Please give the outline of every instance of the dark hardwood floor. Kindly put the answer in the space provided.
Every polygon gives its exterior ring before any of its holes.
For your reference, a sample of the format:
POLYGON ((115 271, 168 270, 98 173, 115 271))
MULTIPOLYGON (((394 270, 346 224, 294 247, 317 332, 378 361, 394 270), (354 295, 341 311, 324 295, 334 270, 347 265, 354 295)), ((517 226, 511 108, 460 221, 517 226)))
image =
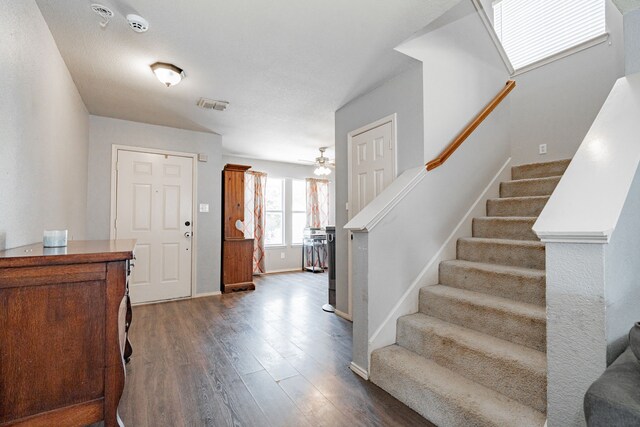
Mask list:
POLYGON ((433 426, 416 413, 373 384, 363 380, 348 369, 351 357, 351 323, 320 309, 326 301, 326 274, 288 273, 257 278, 255 291, 228 294, 182 301, 134 307, 131 336, 134 352, 127 369, 126 387, 120 406, 120 414, 127 427, 152 426, 433 426))

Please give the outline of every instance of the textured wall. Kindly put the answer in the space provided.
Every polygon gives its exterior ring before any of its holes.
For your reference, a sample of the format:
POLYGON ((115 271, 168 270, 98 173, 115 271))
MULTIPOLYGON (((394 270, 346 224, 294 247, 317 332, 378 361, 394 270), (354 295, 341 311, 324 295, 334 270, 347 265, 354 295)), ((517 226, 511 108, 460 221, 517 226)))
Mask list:
POLYGON ((610 35, 608 41, 558 60, 515 77, 517 87, 510 96, 512 105, 511 126, 512 153, 514 164, 519 164, 572 158, 617 79, 624 75, 624 49, 622 16, 618 10, 611 2, 607 1, 607 29, 610 35), (538 155, 538 146, 543 143, 547 143, 548 155, 538 155))
POLYGON ((605 250, 602 244, 588 244, 546 243, 547 293, 547 319, 548 404, 547 413, 549 426, 581 426, 585 424, 582 403, 584 394, 592 382, 596 380, 606 367, 605 292, 604 285, 605 275, 604 262, 605 250))
POLYGON ((335 194, 337 279, 337 309, 345 313, 349 311, 348 302, 348 294, 347 233, 343 228, 348 219, 346 204, 348 200, 347 157, 347 133, 397 112, 397 139, 398 175, 409 168, 423 164, 423 125, 422 66, 420 62, 367 94, 353 100, 337 111, 335 115, 336 161, 336 190, 335 194))
POLYGON ((0 62, 3 72, 0 82, 0 249, 13 247, 41 241, 43 230, 49 228, 69 229, 70 238, 83 239, 85 235, 86 184, 87 178, 88 114, 45 22, 35 3, 31 1, 11 0, 4 3, 0 17, 0 62))
POLYGON ((196 293, 219 291, 220 287, 221 203, 221 136, 213 134, 197 132, 95 116, 90 116, 89 174, 88 179, 87 215, 89 219, 87 229, 88 236, 93 239, 106 239, 110 236, 111 168, 112 144, 191 153, 204 153, 209 155, 208 162, 197 162, 198 180, 198 203, 207 203, 211 206, 209 213, 197 213, 197 278, 196 293))
POLYGON ((625 59, 625 74, 627 75, 640 72, 640 9, 639 9, 625 13, 623 18, 624 26, 625 59))
POLYGON ((640 256, 640 240, 636 237, 640 235, 640 172, 637 171, 609 245, 605 249, 605 281, 607 350, 607 364, 612 363, 628 345, 628 333, 634 322, 640 321, 640 256))

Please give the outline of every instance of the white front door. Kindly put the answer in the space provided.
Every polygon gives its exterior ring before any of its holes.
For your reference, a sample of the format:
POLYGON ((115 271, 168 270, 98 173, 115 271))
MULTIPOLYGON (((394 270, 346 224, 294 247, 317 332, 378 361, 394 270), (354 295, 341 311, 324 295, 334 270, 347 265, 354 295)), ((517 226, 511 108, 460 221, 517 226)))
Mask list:
MULTIPOLYGON (((396 152, 395 129, 395 114, 357 131, 351 132, 349 136, 350 145, 349 150, 349 204, 348 219, 350 220, 385 189, 396 178, 396 152)), ((348 270, 349 314, 352 315, 352 234, 348 232, 348 270)))
POLYGON ((191 296, 192 251, 191 236, 193 217, 192 193, 193 179, 193 158, 122 150, 117 150, 117 167, 116 212, 115 235, 117 239, 138 239, 135 251, 136 259, 130 283, 130 295, 132 303, 136 303, 165 300, 191 296))

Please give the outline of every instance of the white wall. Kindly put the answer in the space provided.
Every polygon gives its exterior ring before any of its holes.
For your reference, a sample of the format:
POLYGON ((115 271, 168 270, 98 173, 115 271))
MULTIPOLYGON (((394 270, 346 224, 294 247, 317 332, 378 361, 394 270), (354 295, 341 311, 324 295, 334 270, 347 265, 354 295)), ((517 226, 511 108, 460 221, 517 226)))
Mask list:
MULTIPOLYGON (((222 156, 223 165, 228 163, 250 165, 254 171, 267 172, 268 178, 285 178, 285 244, 277 247, 267 247, 265 251, 266 258, 265 265, 267 272, 272 272, 301 269, 301 245, 291 245, 292 238, 290 225, 291 221, 292 188, 291 179, 303 179, 316 176, 313 173, 315 166, 269 161, 250 158, 227 156, 222 156), (284 258, 280 257, 284 254, 284 258)), ((334 224, 335 219, 333 198, 335 193, 334 176, 333 174, 328 177, 330 181, 329 193, 330 198, 329 223, 334 224)))
POLYGON ((207 203, 211 206, 209 213, 197 213, 196 221, 197 233, 197 293, 206 293, 220 290, 221 202, 221 173, 222 169, 221 136, 214 134, 197 132, 90 115, 89 173, 88 178, 88 193, 86 210, 88 219, 87 234, 90 239, 108 239, 110 235, 111 169, 112 145, 123 145, 192 153, 208 153, 208 162, 197 162, 198 185, 198 203, 207 203))
MULTIPOLYGON (((369 337, 354 334, 354 348, 353 361, 364 369, 368 366, 368 355, 358 352, 367 345, 361 341, 371 339, 371 334, 384 324, 396 305, 417 279, 427 264, 443 247, 449 236, 509 157, 508 119, 510 106, 506 100, 492 114, 445 164, 430 172, 369 232, 366 240, 356 236, 356 249, 365 251, 366 255, 355 254, 354 259, 368 258, 366 274, 361 272, 361 266, 355 265, 353 303, 354 325, 367 321, 369 337), (367 279, 367 283, 356 283, 355 277, 367 279)), ((396 48, 423 62, 424 112, 424 156, 417 171, 424 165, 424 161, 440 153, 453 139, 504 86, 508 77, 505 67, 475 9, 470 1, 462 1, 413 39, 396 48)), ((367 207, 351 222, 358 223, 358 217, 366 215, 367 207)))
POLYGON ((337 184, 335 196, 336 204, 336 238, 337 310, 348 313, 348 294, 347 233, 343 228, 347 222, 348 214, 345 207, 348 200, 347 175, 347 133, 397 112, 397 137, 398 175, 408 169, 423 164, 423 117, 422 64, 418 61, 412 67, 368 93, 351 101, 335 113, 336 163, 336 178, 337 184))
POLYGON ((0 15, 0 62, 3 72, 0 81, 0 249, 14 247, 41 241, 44 228, 69 229, 70 238, 85 239, 85 220, 88 134, 88 114, 41 13, 33 1, 10 0, 3 3, 0 15))
POLYGON ((572 158, 586 134, 616 80, 624 74, 624 48, 622 15, 612 3, 608 0, 606 11, 607 28, 610 36, 608 41, 592 47, 515 77, 517 86, 510 97, 512 105, 511 124, 512 155, 515 164, 519 164, 572 158), (547 143, 548 155, 538 155, 538 146, 543 143, 547 143))

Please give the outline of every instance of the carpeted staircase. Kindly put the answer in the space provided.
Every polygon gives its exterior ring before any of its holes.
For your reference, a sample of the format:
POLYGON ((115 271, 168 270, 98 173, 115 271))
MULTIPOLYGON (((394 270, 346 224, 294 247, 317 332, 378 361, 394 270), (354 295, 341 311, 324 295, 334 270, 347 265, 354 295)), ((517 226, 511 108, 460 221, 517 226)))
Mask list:
POLYGON ((374 351, 371 357, 370 374, 371 380, 438 426, 543 426, 546 418, 546 377, 545 249, 531 229, 569 163, 565 160, 512 167, 512 181, 500 183, 500 198, 487 200, 487 217, 473 219, 473 237, 459 239, 457 243, 457 259, 440 263, 439 284, 422 288, 419 297, 419 312, 399 319, 397 325, 397 344, 374 351))

